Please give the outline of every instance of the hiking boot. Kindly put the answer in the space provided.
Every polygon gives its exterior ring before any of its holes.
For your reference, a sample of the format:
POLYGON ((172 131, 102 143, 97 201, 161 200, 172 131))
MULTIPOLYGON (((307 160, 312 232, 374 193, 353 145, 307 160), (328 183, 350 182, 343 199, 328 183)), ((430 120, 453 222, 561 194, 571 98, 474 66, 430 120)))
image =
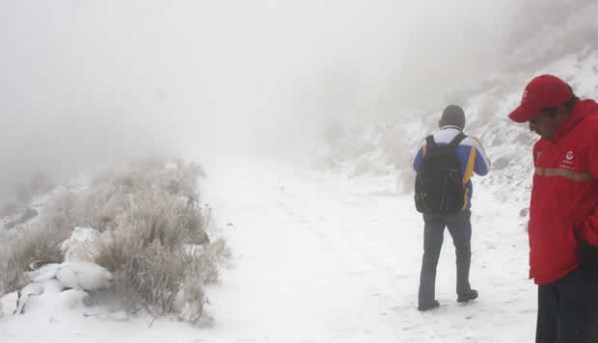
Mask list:
POLYGON ((439 303, 437 300, 433 300, 432 302, 420 303, 418 306, 418 311, 425 311, 430 310, 436 308, 438 308, 440 304, 439 303))
POLYGON ((469 292, 462 294, 458 296, 457 302, 461 303, 465 303, 475 299, 478 297, 478 293, 477 290, 473 289, 472 288, 469 292))

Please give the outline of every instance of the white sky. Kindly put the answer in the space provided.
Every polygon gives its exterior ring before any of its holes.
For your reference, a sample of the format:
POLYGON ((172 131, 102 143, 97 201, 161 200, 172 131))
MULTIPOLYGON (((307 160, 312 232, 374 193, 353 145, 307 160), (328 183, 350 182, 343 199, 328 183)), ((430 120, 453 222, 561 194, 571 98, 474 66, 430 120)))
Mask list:
POLYGON ((408 109, 437 106, 446 88, 466 82, 496 65, 508 30, 514 1, 425 1, 357 0, 253 1, 231 0, 216 1, 78 0, 31 1, 5 0, 0 3, 0 47, 0 115, 2 119, 0 154, 5 169, 0 192, 9 193, 15 181, 29 182, 26 178, 37 168, 56 178, 65 177, 69 171, 129 155, 158 151, 186 154, 191 150, 211 150, 225 153, 267 150, 272 146, 288 148, 282 141, 303 145, 319 122, 351 115, 364 116, 397 115, 408 109))

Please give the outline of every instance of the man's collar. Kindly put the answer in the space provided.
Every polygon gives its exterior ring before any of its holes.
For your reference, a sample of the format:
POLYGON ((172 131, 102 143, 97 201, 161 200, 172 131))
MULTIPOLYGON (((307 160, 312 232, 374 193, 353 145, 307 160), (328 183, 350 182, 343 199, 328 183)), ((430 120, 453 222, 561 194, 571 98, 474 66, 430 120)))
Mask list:
POLYGON ((456 125, 445 125, 440 128, 440 130, 451 129, 455 129, 460 131, 464 130, 462 128, 456 125))

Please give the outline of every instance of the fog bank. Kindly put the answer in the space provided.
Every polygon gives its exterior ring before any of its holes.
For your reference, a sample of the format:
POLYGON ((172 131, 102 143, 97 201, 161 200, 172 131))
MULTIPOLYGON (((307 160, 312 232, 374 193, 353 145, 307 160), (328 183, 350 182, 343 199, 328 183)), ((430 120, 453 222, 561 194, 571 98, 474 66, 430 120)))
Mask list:
POLYGON ((15 182, 26 182, 39 169, 58 181, 72 176, 87 168, 141 154, 227 154, 274 153, 286 155, 308 150, 320 127, 348 120, 379 120, 398 117, 415 109, 431 109, 441 106, 446 92, 497 70, 509 49, 534 32, 534 23, 540 25, 566 10, 555 2, 523 1, 437 1, 401 2, 386 0, 350 1, 205 1, 185 0, 170 2, 142 0, 36 1, 7 0, 0 3, 0 45, 4 48, 0 58, 0 115, 2 119, 0 157, 4 169, 0 183, 0 199, 10 199, 15 182), (516 19, 530 12, 529 20, 516 19))

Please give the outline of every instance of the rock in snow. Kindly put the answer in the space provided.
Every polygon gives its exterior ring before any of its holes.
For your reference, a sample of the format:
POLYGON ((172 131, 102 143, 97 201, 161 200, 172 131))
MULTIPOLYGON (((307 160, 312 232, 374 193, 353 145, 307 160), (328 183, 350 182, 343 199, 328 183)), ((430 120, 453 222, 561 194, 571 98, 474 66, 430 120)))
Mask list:
POLYGON ((100 237, 100 233, 96 230, 92 228, 75 227, 71 235, 68 239, 61 243, 60 247, 65 257, 65 261, 86 261, 91 259, 97 252, 93 243, 100 237))
POLYGON ((62 289, 76 289, 86 291, 94 291, 109 287, 112 281, 112 276, 110 272, 104 268, 96 264, 89 262, 84 262, 75 261, 71 262, 66 262, 59 264, 50 264, 43 267, 36 271, 30 273, 33 283, 42 283, 53 279, 58 281, 62 289))
POLYGON ((12 307, 11 312, 15 314, 23 313, 38 301, 32 301, 38 297, 53 294, 58 295, 58 304, 68 307, 74 307, 82 303, 84 298, 91 292, 107 288, 111 285, 113 278, 111 273, 104 268, 96 264, 89 262, 65 262, 60 264, 49 264, 44 266, 39 269, 29 273, 32 282, 27 285, 17 292, 16 301, 12 307))

